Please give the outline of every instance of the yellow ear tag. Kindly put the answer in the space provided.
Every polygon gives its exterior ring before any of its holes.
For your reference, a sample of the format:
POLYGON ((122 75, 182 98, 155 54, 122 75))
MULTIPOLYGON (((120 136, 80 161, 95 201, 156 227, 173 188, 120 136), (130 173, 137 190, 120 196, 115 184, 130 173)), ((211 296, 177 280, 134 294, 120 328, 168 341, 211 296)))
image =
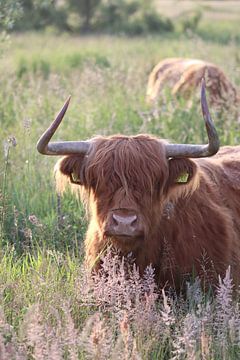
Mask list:
POLYGON ((70 174, 70 178, 71 182, 77 184, 81 184, 80 180, 77 174, 73 172, 73 173, 70 174))
POLYGON ((187 183, 189 178, 189 174, 187 172, 185 173, 180 174, 178 178, 176 179, 176 183, 187 183))

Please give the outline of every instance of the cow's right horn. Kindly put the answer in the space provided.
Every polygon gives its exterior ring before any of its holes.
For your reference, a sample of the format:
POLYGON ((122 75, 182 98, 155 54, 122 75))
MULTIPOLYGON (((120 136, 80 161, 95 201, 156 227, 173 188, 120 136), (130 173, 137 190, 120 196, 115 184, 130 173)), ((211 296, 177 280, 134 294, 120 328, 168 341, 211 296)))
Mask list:
POLYGON ((50 141, 56 130, 60 124, 65 114, 68 107, 70 100, 70 96, 66 101, 64 105, 59 113, 48 129, 44 132, 38 141, 37 145, 37 149, 41 154, 48 155, 68 155, 83 154, 87 153, 90 147, 90 141, 72 141, 54 142, 50 142, 50 141))

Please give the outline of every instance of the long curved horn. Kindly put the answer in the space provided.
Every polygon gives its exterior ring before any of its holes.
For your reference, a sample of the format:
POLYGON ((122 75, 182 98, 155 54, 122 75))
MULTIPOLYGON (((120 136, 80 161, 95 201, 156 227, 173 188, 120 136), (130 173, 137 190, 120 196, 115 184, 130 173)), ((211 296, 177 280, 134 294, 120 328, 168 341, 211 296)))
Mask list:
POLYGON ((89 149, 90 145, 90 141, 72 141, 54 142, 50 142, 50 141, 56 130, 60 124, 67 110, 70 100, 70 96, 66 101, 59 113, 48 129, 44 132, 38 141, 37 145, 37 149, 41 154, 48 155, 63 155, 86 154, 89 149))
POLYGON ((201 104, 203 116, 208 137, 208 144, 204 145, 186 144, 165 144, 166 150, 166 154, 167 158, 173 157, 174 158, 184 157, 193 158, 198 158, 211 156, 215 154, 219 149, 220 144, 219 140, 218 135, 213 122, 211 118, 206 98, 205 83, 204 79, 202 79, 201 94, 201 104))

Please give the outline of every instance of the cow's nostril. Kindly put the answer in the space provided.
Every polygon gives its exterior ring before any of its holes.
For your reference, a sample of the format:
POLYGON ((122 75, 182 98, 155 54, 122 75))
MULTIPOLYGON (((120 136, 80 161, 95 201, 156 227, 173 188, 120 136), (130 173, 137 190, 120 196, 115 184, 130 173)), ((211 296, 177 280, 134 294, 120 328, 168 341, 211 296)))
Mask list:
POLYGON ((135 217, 132 221, 131 226, 136 225, 137 221, 137 216, 135 216, 135 217))
POLYGON ((115 215, 114 214, 112 215, 113 225, 117 226, 118 225, 118 221, 115 215))

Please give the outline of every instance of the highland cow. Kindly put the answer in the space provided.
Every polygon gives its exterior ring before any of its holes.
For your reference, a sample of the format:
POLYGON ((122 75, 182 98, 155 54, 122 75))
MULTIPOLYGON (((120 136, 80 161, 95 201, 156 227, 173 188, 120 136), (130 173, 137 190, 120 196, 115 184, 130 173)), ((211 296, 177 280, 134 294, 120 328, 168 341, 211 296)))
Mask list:
POLYGON ((90 267, 95 268, 99 266, 100 257, 108 245, 115 246, 123 256, 131 252, 141 273, 150 263, 155 269, 156 279, 160 287, 167 284, 178 289, 185 277, 194 273, 202 276, 207 273, 213 282, 219 275, 223 275, 230 264, 235 283, 239 279, 240 239, 240 147, 222 147, 218 153, 219 143, 218 136, 210 116, 203 84, 201 99, 202 107, 209 143, 205 145, 185 144, 173 144, 149 135, 96 137, 86 141, 49 142, 61 122, 69 104, 68 100, 52 124, 41 137, 37 146, 39 152, 46 155, 65 155, 57 164, 57 181, 60 186, 65 180, 75 187, 80 187, 87 198, 90 215, 90 221, 85 240, 86 260, 90 267))
POLYGON ((211 63, 202 60, 183 58, 168 58, 163 60, 155 66, 149 76, 147 88, 147 102, 152 103, 156 103, 158 100, 163 88, 170 87, 173 95, 179 94, 188 99, 199 87, 201 83, 201 79, 205 76, 206 80, 206 85, 209 95, 209 100, 211 105, 219 107, 225 106, 223 107, 238 106, 240 103, 240 98, 236 88, 230 81, 219 67, 211 63))

